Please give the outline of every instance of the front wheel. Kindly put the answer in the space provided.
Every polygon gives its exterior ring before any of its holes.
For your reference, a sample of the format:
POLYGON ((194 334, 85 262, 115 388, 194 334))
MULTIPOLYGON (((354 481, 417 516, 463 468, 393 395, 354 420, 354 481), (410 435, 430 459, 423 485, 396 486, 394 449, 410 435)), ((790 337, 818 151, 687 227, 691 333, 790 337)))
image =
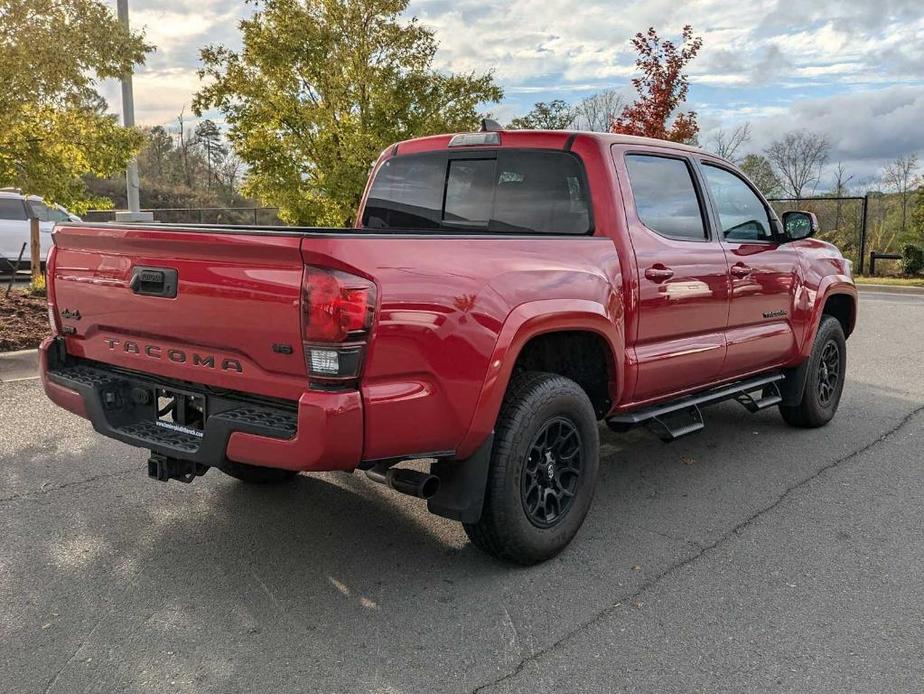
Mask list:
POLYGON ((477 523, 463 525, 468 536, 477 547, 498 558, 524 565, 534 564, 556 555, 571 541, 583 523, 592 501, 598 469, 599 444, 597 423, 593 407, 585 391, 573 381, 555 374, 528 372, 515 376, 508 390, 497 423, 482 516, 477 523))
POLYGON ((833 417, 838 407, 846 375, 846 339, 840 322, 832 316, 824 315, 818 329, 808 367, 802 399, 796 406, 779 406, 782 417, 789 425, 805 428, 815 428, 827 424, 833 417))

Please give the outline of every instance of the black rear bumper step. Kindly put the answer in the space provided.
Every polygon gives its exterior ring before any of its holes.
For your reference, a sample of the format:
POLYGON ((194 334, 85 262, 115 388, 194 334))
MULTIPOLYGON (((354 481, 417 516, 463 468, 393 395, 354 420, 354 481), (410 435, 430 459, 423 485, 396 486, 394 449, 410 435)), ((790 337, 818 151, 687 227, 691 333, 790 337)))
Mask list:
POLYGON ((779 386, 786 376, 780 372, 741 381, 680 398, 673 401, 640 409, 606 418, 607 424, 614 430, 623 431, 638 425, 648 425, 662 440, 670 441, 705 428, 700 407, 732 399, 736 400, 752 413, 782 403, 782 398, 779 386), (762 391, 759 397, 755 397, 753 393, 758 390, 762 391))
POLYGON ((284 440, 293 439, 297 429, 297 412, 286 408, 267 406, 241 400, 229 395, 219 395, 203 389, 186 389, 207 397, 208 413, 201 431, 191 430, 187 427, 156 424, 156 407, 149 397, 139 401, 133 397, 133 391, 141 389, 151 392, 156 388, 165 385, 165 381, 152 376, 137 376, 73 360, 66 364, 49 364, 48 379, 79 393, 83 398, 89 419, 98 432, 128 444, 148 449, 165 457, 179 459, 207 466, 222 466, 228 441, 232 433, 240 432, 284 440))

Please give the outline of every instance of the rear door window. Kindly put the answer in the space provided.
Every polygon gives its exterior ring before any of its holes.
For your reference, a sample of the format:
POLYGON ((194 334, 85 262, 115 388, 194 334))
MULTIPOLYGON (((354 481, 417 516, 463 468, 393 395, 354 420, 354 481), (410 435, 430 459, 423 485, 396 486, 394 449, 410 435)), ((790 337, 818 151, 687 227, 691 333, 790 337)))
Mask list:
POLYGON ((23 221, 27 219, 26 210, 24 204, 21 200, 13 198, 0 198, 0 220, 8 220, 23 221))
POLYGON ((639 220, 648 228, 663 236, 685 240, 704 241, 707 237, 701 207, 689 165, 681 159, 650 155, 627 155, 626 160, 631 188, 639 220))
POLYGON ((380 168, 370 190, 363 216, 363 225, 370 229, 400 229, 438 232, 444 230, 474 230, 498 233, 559 234, 587 234, 593 231, 589 195, 583 167, 577 157, 567 152, 536 150, 494 150, 481 153, 432 152, 412 155, 400 155, 389 160, 380 168))

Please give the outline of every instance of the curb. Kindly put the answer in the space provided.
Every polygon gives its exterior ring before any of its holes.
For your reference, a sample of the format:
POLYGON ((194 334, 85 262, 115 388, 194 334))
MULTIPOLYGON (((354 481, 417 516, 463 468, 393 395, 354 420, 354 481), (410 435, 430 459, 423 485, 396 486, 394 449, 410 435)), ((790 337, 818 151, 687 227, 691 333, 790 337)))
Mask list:
POLYGON ((36 379, 39 377, 38 370, 38 349, 0 353, 0 383, 7 383, 19 381, 36 379))
POLYGON ((924 295, 924 287, 919 287, 896 285, 856 283, 857 291, 865 291, 875 293, 915 294, 920 295, 924 295))

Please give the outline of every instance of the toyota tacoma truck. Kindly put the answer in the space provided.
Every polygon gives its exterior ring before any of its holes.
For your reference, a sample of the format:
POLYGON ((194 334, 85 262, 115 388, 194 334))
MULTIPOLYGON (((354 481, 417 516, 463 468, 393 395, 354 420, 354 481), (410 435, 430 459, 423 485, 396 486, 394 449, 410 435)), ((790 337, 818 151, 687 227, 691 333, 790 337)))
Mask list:
POLYGON ((461 522, 474 545, 501 559, 528 565, 552 557, 573 539, 589 510, 598 472, 599 422, 619 431, 642 425, 667 441, 703 429, 703 406, 732 398, 752 412, 775 407, 793 427, 821 427, 834 416, 845 381, 846 340, 856 324, 857 296, 849 263, 833 245, 814 238, 818 223, 810 212, 777 214, 737 167, 705 151, 675 143, 610 134, 556 131, 504 131, 486 121, 481 131, 401 141, 384 151, 373 167, 353 228, 323 228, 65 223, 58 225, 48 264, 49 313, 54 334, 40 348, 45 393, 58 405, 89 420, 100 434, 150 451, 147 474, 158 480, 190 481, 213 467, 247 483, 283 482, 305 471, 358 470, 397 491, 427 500, 429 511, 461 522))

